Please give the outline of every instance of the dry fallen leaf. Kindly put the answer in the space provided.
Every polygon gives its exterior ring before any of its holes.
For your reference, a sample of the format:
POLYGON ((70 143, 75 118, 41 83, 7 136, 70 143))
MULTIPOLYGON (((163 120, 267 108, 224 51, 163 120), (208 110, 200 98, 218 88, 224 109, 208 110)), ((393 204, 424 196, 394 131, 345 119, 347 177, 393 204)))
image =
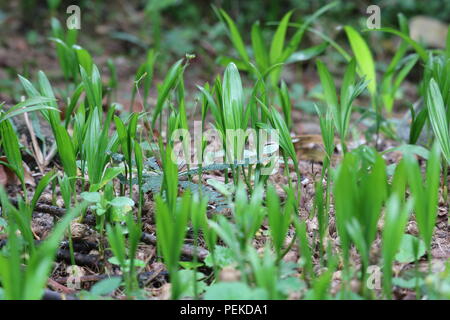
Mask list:
POLYGON ((315 134, 311 134, 309 135, 301 135, 293 137, 292 140, 299 160, 306 160, 318 162, 322 162, 325 156, 325 152, 324 150, 322 136, 315 134))
MULTIPOLYGON (((9 168, 2 164, 0 164, 0 185, 6 186, 9 185, 13 184, 17 184, 18 180, 19 180, 16 176, 9 168), (16 181, 17 179, 17 183, 16 181)), ((7 159, 3 159, 6 157, 0 157, 1 162, 2 161, 5 161, 7 159)))
MULTIPOLYGON (((11 185, 19 185, 20 181, 13 171, 6 166, 2 164, 0 164, 0 185, 6 186, 11 185)), ((23 162, 24 174, 25 185, 26 184, 31 186, 35 186, 35 182, 30 169, 26 164, 27 163, 23 162)), ((7 163, 9 162, 5 156, 0 156, 0 161, 7 163)))

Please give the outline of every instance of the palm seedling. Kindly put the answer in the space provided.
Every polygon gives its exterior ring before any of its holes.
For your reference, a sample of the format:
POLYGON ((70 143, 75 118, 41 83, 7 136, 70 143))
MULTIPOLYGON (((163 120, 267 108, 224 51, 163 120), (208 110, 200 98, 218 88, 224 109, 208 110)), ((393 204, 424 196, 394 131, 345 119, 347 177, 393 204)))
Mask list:
POLYGON ((52 87, 45 74, 41 70, 38 74, 39 92, 30 81, 20 76, 18 76, 27 94, 30 98, 34 98, 43 96, 52 101, 48 103, 52 108, 48 110, 42 108, 41 113, 45 120, 48 121, 52 129, 58 153, 66 174, 71 178, 77 176, 76 155, 74 146, 66 127, 61 124, 61 119, 59 110, 52 87))
POLYGON ((374 151, 374 159, 369 162, 356 152, 346 154, 336 174, 334 186, 334 195, 336 218, 336 226, 341 242, 341 246, 343 251, 344 267, 349 273, 348 268, 349 251, 352 241, 360 253, 362 261, 361 279, 363 282, 365 275, 365 271, 369 264, 369 257, 370 248, 376 236, 378 221, 381 213, 381 209, 387 195, 387 187, 386 166, 384 160, 374 151))
POLYGON ((286 36, 293 10, 287 12, 280 22, 271 40, 270 48, 266 47, 259 20, 252 25, 251 36, 251 40, 253 55, 253 60, 251 60, 243 41, 240 33, 236 25, 229 15, 224 10, 213 7, 217 15, 227 28, 228 34, 233 45, 239 55, 239 59, 227 57, 222 57, 221 60, 225 63, 234 62, 240 70, 251 72, 259 78, 265 78, 270 76, 270 83, 275 87, 277 86, 282 73, 282 69, 281 65, 305 60, 305 58, 310 59, 324 51, 327 45, 322 44, 300 51, 296 51, 301 43, 305 32, 309 25, 315 21, 318 17, 330 9, 336 6, 338 2, 333 2, 321 8, 308 18, 297 29, 285 46, 286 36))
POLYGON ((384 220, 384 226, 382 234, 382 245, 383 267, 383 290, 386 297, 391 298, 392 294, 392 265, 396 254, 399 248, 400 244, 409 215, 412 208, 413 200, 409 200, 406 204, 402 201, 401 196, 397 193, 393 193, 388 200, 386 206, 386 212, 384 220))
POLYGON ((0 134, 2 145, 3 150, 6 156, 7 162, 3 161, 0 161, 1 164, 4 165, 13 171, 14 173, 19 179, 21 183, 23 191, 26 197, 27 190, 25 183, 24 171, 20 149, 19 141, 10 121, 11 120, 8 120, 0 122, 0 134))
POLYGON ((119 141, 121 146, 122 152, 124 154, 126 166, 125 167, 125 179, 129 181, 129 188, 130 196, 132 193, 132 179, 133 157, 134 145, 136 137, 137 124, 138 118, 138 113, 133 113, 129 116, 127 125, 124 124, 122 120, 118 117, 114 115, 114 120, 116 127, 119 141))
MULTIPOLYGON (((208 220, 206 212, 208 200, 206 197, 201 198, 197 192, 192 196, 191 215, 190 219, 193 231, 195 252, 194 257, 194 275, 193 280, 194 296, 198 299, 197 270, 198 256, 197 252, 198 248, 198 243, 200 232, 202 229, 207 242, 214 239, 207 239, 211 236, 207 233, 209 232, 208 224, 208 220)), ((213 247, 216 245, 210 243, 213 247)))
POLYGON ((278 111, 273 107, 269 109, 259 100, 263 111, 266 115, 272 127, 277 130, 279 142, 284 162, 286 176, 288 176, 288 180, 289 188, 292 188, 292 180, 289 171, 289 159, 292 160, 294 168, 297 178, 297 193, 296 206, 297 208, 300 201, 301 191, 301 185, 300 181, 301 177, 299 169, 299 164, 296 152, 292 140, 289 130, 286 123, 278 111))
POLYGON ((135 77, 134 85, 132 89, 131 103, 131 107, 130 111, 134 110, 134 106, 136 94, 139 94, 139 86, 142 85, 143 91, 142 97, 143 109, 145 112, 148 108, 147 104, 148 102, 148 97, 150 92, 150 88, 152 83, 155 63, 158 54, 152 49, 148 51, 146 59, 141 65, 136 72, 135 77))
POLYGON ((294 201, 292 192, 288 193, 288 198, 284 206, 282 207, 278 196, 275 189, 272 185, 269 185, 267 189, 267 194, 266 198, 268 217, 270 231, 272 242, 276 255, 278 261, 280 261, 287 251, 283 251, 284 242, 290 225, 291 224, 292 214, 294 207, 294 201))
POLYGON ((171 281, 171 294, 173 299, 179 299, 183 291, 181 281, 178 273, 179 261, 181 254, 181 250, 186 233, 191 203, 191 195, 188 190, 183 196, 179 202, 171 204, 165 200, 159 195, 156 198, 156 225, 158 241, 158 247, 161 254, 168 269, 171 281))
POLYGON ((405 163, 408 174, 408 184, 414 199, 414 210, 416 221, 418 225, 420 235, 424 242, 428 251, 428 257, 431 258, 431 243, 437 217, 438 203, 439 196, 440 164, 441 152, 436 142, 430 153, 430 156, 427 162, 426 179, 427 180, 423 181, 418 163, 414 158, 410 155, 405 158, 405 163))
POLYGON ((121 225, 117 223, 113 225, 107 225, 107 234, 109 243, 115 259, 122 270, 125 284, 125 289, 127 297, 129 298, 136 294, 138 287, 136 272, 136 254, 139 241, 141 237, 141 222, 135 222, 132 215, 128 215, 126 219, 126 231, 128 234, 128 249, 126 246, 127 243, 124 234, 125 230, 121 225))
MULTIPOLYGON (((401 31, 389 28, 376 29, 385 31, 389 30, 396 34, 401 35, 404 40, 382 76, 379 84, 377 81, 376 64, 369 46, 360 33, 350 26, 344 28, 357 64, 357 73, 367 81, 367 87, 371 97, 371 103, 375 111, 377 140, 379 131, 382 123, 382 105, 388 113, 391 113, 398 92, 400 88, 401 84, 420 58, 426 62, 426 54, 423 48, 407 36, 407 22, 404 16, 400 14, 398 18, 401 31), (405 56, 410 45, 417 51, 417 55, 405 56)), ((353 58, 342 47, 322 33, 314 29, 309 30, 320 36, 334 47, 343 57, 349 64, 353 58)))
POLYGON ((335 127, 339 135, 343 152, 343 153, 347 153, 346 138, 348 133, 350 120, 352 112, 352 105, 354 101, 363 91, 366 87, 368 83, 364 80, 356 81, 356 60, 351 60, 346 70, 340 92, 340 99, 338 99, 333 79, 330 73, 324 64, 319 59, 317 62, 317 66, 325 97, 328 108, 333 116, 335 127))
MULTIPOLYGON (((48 237, 34 250, 28 251, 21 244, 23 237, 27 234, 31 234, 31 224, 26 225, 29 231, 21 236, 17 233, 18 227, 21 223, 18 219, 22 216, 22 212, 19 213, 9 202, 3 189, 1 189, 0 194, 2 206, 5 211, 8 218, 8 243, 0 253, 0 280, 5 298, 12 300, 35 300, 39 299, 43 296, 48 277, 61 239, 73 219, 77 217, 86 206, 83 202, 74 209, 69 210, 65 216, 59 222, 48 237), (23 268, 23 258, 28 255, 26 266, 23 268)), ((25 230, 23 225, 21 230, 25 230)))
POLYGON ((271 251, 268 246, 266 246, 262 257, 260 257, 255 249, 251 247, 248 252, 249 260, 251 266, 253 271, 255 282, 258 288, 266 289, 265 290, 267 294, 268 298, 273 300, 280 299, 282 296, 277 285, 278 284, 279 268, 277 264, 277 259, 273 255, 271 251))
POLYGON ((322 165, 322 172, 319 181, 316 181, 315 188, 315 195, 314 206, 319 225, 319 232, 320 252, 323 253, 323 249, 325 248, 323 240, 328 229, 328 224, 329 216, 328 214, 330 206, 331 184, 331 162, 335 147, 334 136, 334 126, 332 113, 332 109, 327 109, 326 114, 324 116, 316 105, 315 107, 318 115, 325 155, 322 165), (326 175, 326 182, 325 195, 324 193, 323 180, 326 175))
MULTIPOLYGON (((406 56, 409 46, 406 41, 402 41, 395 54, 384 73, 381 79, 380 86, 381 99, 384 107, 389 114, 392 112, 395 99, 402 83, 411 70, 416 64, 419 58, 418 54, 413 54, 406 56)), ((408 22, 402 14, 398 14, 398 18, 400 31, 405 34, 409 34, 408 22)))
MULTIPOLYGON (((426 102, 430 121, 432 128, 440 147, 443 156, 448 165, 450 165, 450 130, 449 126, 450 122, 450 108, 448 102, 445 105, 443 97, 441 93, 438 85, 433 78, 430 81, 429 86, 426 97, 426 102)), ((448 98, 449 94, 447 93, 446 97, 448 98)))
POLYGON ((184 60, 180 59, 170 68, 161 86, 158 91, 158 96, 156 105, 153 114, 151 118, 151 128, 156 129, 156 122, 159 117, 159 129, 161 133, 162 127, 162 118, 161 114, 163 110, 164 106, 169 98, 170 91, 176 87, 183 72, 184 68, 182 62, 184 60))
POLYGON ((279 91, 278 90, 279 99, 281 103, 282 110, 285 120, 289 130, 291 130, 293 124, 291 115, 292 107, 291 103, 288 89, 286 84, 283 80, 282 82, 279 91))
POLYGON ((246 128, 250 114, 250 107, 245 108, 242 84, 238 69, 234 63, 230 63, 226 69, 223 78, 223 82, 218 78, 215 85, 214 90, 216 94, 216 100, 205 88, 199 87, 199 88, 207 99, 209 108, 216 120, 215 127, 219 132, 224 153, 224 161, 231 166, 235 185, 239 180, 239 172, 236 166, 243 158, 244 147, 245 139, 241 139, 241 134, 246 128))
POLYGON ((314 278, 312 257, 313 255, 309 244, 305 221, 301 221, 295 217, 294 222, 295 229, 298 236, 298 240, 300 251, 302 266, 303 270, 302 274, 304 279, 308 282, 314 278))
POLYGON ((52 35, 51 40, 56 43, 56 51, 59 63, 65 79, 68 80, 76 81, 79 77, 77 58, 76 54, 73 49, 77 39, 78 31, 75 29, 70 29, 65 32, 58 19, 53 18, 51 19, 52 35))
POLYGON ((247 198, 247 193, 243 185, 239 184, 236 190, 235 201, 231 204, 232 208, 234 221, 232 222, 228 220, 223 216, 219 216, 217 221, 208 221, 211 227, 230 249, 235 260, 239 265, 242 277, 245 281, 248 277, 248 271, 246 267, 246 262, 249 248, 251 247, 251 241, 261 225, 265 216, 265 211, 262 205, 262 200, 264 190, 262 185, 256 186, 250 199, 247 198))
POLYGON ((134 151, 136 167, 137 175, 138 190, 139 194, 138 213, 138 218, 140 222, 142 215, 142 209, 144 200, 143 187, 142 189, 143 183, 143 173, 144 167, 143 165, 144 161, 143 152, 140 144, 137 140, 134 143, 134 151))
MULTIPOLYGON (((448 168, 450 164, 450 94, 448 93, 450 88, 450 83, 447 77, 444 81, 441 77, 439 82, 443 88, 443 95, 442 95, 438 85, 433 77, 430 81, 426 97, 426 101, 427 107, 428 115, 434 134, 438 142, 444 159, 443 164, 443 177, 442 181, 444 201, 448 201, 448 187, 445 183, 448 175, 448 168)), ((446 75, 450 74, 450 60, 447 61, 447 70, 446 75)), ((450 47, 450 38, 448 42, 449 49, 450 47)))

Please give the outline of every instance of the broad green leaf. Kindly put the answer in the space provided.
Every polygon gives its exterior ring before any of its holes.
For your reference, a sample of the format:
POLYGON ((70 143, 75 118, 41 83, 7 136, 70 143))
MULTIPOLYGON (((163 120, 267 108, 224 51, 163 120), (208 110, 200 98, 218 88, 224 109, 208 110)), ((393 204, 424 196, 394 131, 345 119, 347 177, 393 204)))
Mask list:
POLYGON ((81 192, 81 197, 85 200, 92 203, 99 203, 101 200, 102 195, 98 192, 83 192, 82 194, 81 192))
POLYGON ((110 201, 110 203, 112 206, 123 207, 130 207, 134 206, 134 201, 131 199, 127 197, 116 197, 110 201))
POLYGON ((404 234, 400 243, 399 250, 394 258, 399 262, 404 263, 410 263, 415 261, 419 259, 424 255, 426 251, 426 247, 424 242, 420 239, 409 234, 404 234))
POLYGON ((93 285, 90 291, 91 294, 100 296, 105 295, 111 294, 114 291, 119 287, 122 281, 121 277, 112 277, 100 281, 93 285))

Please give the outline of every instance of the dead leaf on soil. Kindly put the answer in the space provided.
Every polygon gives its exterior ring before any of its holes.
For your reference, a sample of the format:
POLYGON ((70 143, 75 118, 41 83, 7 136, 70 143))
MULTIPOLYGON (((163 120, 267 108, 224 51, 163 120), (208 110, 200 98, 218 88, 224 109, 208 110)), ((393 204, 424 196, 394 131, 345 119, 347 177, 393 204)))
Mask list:
MULTIPOLYGON (((325 154, 322 137, 321 135, 313 134, 308 135, 301 135, 293 137, 292 140, 299 160, 305 160, 318 162, 322 162, 325 156, 325 154)), ((337 159, 337 155, 333 157, 333 161, 337 159)), ((337 141, 334 142, 337 144, 337 141)))
MULTIPOLYGON (((2 164, 0 164, 0 185, 6 186, 11 185, 18 185, 20 184, 20 180, 18 178, 12 170, 6 166, 2 164)), ((24 161, 23 163, 24 173, 24 179, 26 184, 31 186, 35 186, 35 182, 33 177, 32 176, 31 171, 24 161)), ((9 162, 5 156, 0 156, 0 161, 7 163, 9 162)))

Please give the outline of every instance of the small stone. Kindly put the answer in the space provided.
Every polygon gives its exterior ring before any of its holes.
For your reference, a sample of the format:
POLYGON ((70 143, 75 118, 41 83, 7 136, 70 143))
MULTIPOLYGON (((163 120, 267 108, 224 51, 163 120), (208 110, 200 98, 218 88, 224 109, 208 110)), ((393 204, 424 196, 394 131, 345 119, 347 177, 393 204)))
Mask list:
POLYGON ((221 271, 219 276, 221 281, 226 282, 235 282, 240 280, 241 276, 240 271, 238 270, 233 266, 225 266, 221 271))

